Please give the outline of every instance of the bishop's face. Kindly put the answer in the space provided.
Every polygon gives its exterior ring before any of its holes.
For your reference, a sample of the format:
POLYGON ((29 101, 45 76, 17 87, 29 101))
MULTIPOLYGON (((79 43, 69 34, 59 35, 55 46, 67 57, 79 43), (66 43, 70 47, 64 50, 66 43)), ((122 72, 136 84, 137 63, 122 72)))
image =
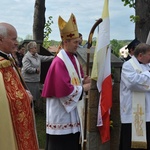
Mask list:
POLYGON ((66 51, 72 53, 76 53, 80 40, 80 38, 77 38, 73 39, 64 41, 64 46, 66 51))

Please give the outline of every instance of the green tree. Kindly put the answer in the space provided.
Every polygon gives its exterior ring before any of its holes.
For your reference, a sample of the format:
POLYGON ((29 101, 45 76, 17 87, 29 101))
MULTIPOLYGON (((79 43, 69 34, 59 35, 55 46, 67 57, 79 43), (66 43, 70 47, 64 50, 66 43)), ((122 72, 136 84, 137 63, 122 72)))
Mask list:
POLYGON ((127 44, 127 42, 123 41, 118 41, 115 39, 114 39, 110 41, 112 50, 112 53, 118 57, 120 56, 119 53, 120 55, 119 51, 121 48, 127 44))
POLYGON ((52 23, 53 25, 52 16, 49 16, 47 22, 45 23, 44 32, 44 36, 43 47, 47 49, 50 45, 49 36, 52 31, 51 27, 52 23))
POLYGON ((123 3, 124 1, 124 5, 127 6, 127 4, 130 8, 134 8, 135 10, 135 15, 131 15, 130 17, 131 21, 134 21, 135 23, 135 37, 136 37, 142 42, 146 42, 148 34, 150 30, 150 10, 149 12, 150 8, 150 0, 122 0, 123 3))
POLYGON ((50 42, 50 46, 59 46, 61 42, 62 41, 58 41, 52 40, 50 42))

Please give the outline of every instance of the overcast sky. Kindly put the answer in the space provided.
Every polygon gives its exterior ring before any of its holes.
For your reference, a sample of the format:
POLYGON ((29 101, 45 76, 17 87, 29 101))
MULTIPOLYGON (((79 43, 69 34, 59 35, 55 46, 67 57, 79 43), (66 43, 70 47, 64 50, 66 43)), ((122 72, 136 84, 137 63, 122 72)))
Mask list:
MULTIPOLYGON (((93 25, 97 19, 101 18, 102 11, 104 2, 104 0, 71 0, 73 1, 67 0, 45 0, 46 2, 45 7, 46 5, 46 10, 45 15, 47 20, 49 16, 52 16, 53 23, 51 27, 52 28, 52 32, 50 36, 50 40, 59 40, 60 42, 60 36, 58 26, 58 16, 60 15, 64 20, 68 21, 69 18, 72 12, 76 17, 79 31, 80 32, 81 32, 84 40, 87 40, 88 38, 89 33, 93 25)), ((32 35, 33 22, 34 6, 35 0, 2 0, 0 4, 0 22, 6 22, 10 23, 15 26, 18 32, 18 37, 20 37, 24 39, 28 35, 32 35)), ((134 9, 127 6, 123 6, 123 2, 120 0, 110 0, 109 4, 110 24, 110 36, 112 41, 112 39, 123 40, 130 40, 134 39, 134 23, 130 22, 130 15, 134 15, 134 9)))

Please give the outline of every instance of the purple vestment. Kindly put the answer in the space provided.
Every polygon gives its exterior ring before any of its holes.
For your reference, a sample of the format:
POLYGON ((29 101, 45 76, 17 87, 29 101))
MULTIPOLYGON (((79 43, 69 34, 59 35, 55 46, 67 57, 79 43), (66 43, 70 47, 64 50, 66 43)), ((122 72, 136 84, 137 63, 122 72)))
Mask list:
MULTIPOLYGON (((71 83, 70 81, 70 77, 66 67, 64 63, 60 58, 56 56, 53 61, 49 69, 45 80, 44 85, 42 92, 42 97, 58 97, 56 98, 64 97, 70 94, 71 94, 74 89, 74 87, 71 83)), ((77 67, 74 56, 73 54, 67 53, 67 54, 69 57, 74 66, 77 73, 78 75, 77 67)), ((81 68, 81 72, 83 78, 83 71, 81 68)))

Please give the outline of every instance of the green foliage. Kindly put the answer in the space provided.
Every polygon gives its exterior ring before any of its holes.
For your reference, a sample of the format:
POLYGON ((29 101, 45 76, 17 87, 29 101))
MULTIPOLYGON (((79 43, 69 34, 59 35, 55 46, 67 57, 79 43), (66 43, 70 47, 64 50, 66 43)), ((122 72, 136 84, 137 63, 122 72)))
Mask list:
POLYGON ((39 147, 43 149, 45 147, 46 135, 46 116, 44 115, 47 115, 43 112, 37 111, 35 114, 36 122, 36 126, 38 139, 39 143, 39 147))
POLYGON ((51 40, 50 42, 50 46, 59 46, 60 45, 60 41, 51 40))
POLYGON ((112 39, 114 40, 110 40, 112 41, 110 42, 112 47, 112 53, 118 57, 119 57, 119 51, 122 47, 126 45, 126 42, 122 41, 117 41, 116 39, 112 39))
POLYGON ((122 0, 123 3, 124 1, 124 6, 130 5, 128 6, 131 8, 135 8, 135 0, 122 0))
POLYGON ((50 27, 52 23, 53 25, 52 16, 49 16, 47 22, 45 23, 44 32, 44 36, 43 47, 47 48, 46 49, 50 46, 49 37, 49 36, 52 31, 51 27, 50 27))
POLYGON ((96 37, 93 37, 92 41, 92 45, 95 46, 96 46, 96 41, 97 43, 96 37))
MULTIPOLYGON (((127 5, 131 8, 134 8, 135 10, 135 0, 122 0, 123 3, 124 1, 124 6, 128 6, 127 5)), ((140 17, 139 16, 131 15, 130 17, 130 21, 134 23, 139 21, 140 19, 140 17)))
POLYGON ((135 22, 133 23, 140 21, 140 17, 138 16, 131 15, 130 17, 130 21, 135 22))
MULTIPOLYGON (((120 56, 119 50, 124 46, 130 43, 132 41, 130 40, 118 40, 114 39, 110 41, 112 49, 112 53, 118 57, 120 56)), ((48 45, 51 46, 59 46, 60 45, 60 41, 50 40, 52 41, 47 41, 48 45)), ((96 46, 96 38, 94 38, 92 42, 92 46, 96 46)), ((83 40, 82 46, 83 45, 87 43, 87 40, 83 40)))

